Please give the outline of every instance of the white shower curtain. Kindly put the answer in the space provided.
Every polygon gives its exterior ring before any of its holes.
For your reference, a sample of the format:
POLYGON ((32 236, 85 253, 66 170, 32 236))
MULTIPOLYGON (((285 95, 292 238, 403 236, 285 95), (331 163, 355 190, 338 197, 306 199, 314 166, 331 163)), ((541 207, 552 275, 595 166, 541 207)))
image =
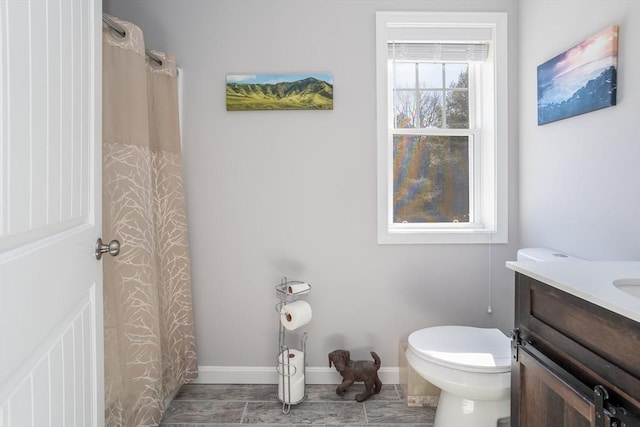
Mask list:
POLYGON ((182 177, 182 165, 178 115, 176 67, 173 58, 161 52, 153 52, 163 60, 161 66, 146 57, 142 31, 133 24, 113 18, 127 31, 124 38, 105 25, 103 29, 103 234, 121 241, 121 254, 117 257, 106 257, 104 265, 105 403, 106 426, 158 426, 164 411, 164 399, 181 385, 196 378, 197 371, 186 219, 182 177))

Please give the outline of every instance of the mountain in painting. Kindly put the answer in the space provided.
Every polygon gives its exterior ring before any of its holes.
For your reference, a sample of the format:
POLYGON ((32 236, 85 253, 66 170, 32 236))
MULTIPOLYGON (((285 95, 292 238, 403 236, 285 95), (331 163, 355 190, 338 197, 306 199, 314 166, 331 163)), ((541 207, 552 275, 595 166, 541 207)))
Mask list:
POLYGON ((582 87, 573 93, 572 96, 558 103, 550 103, 538 106, 538 125, 563 119, 595 110, 611 106, 616 104, 617 72, 615 66, 610 66, 605 69, 596 77, 590 80, 582 87))
POLYGON ((226 90, 227 110, 231 111, 244 110, 286 110, 309 109, 333 109, 333 86, 325 81, 311 77, 291 82, 285 82, 270 84, 242 83, 227 83, 226 90))

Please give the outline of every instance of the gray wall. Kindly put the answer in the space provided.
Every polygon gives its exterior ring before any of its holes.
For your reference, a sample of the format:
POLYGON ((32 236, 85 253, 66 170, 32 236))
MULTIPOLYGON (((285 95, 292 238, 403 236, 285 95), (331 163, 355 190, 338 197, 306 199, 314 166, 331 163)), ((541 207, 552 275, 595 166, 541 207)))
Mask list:
POLYGON ((640 260, 640 133, 639 129, 640 109, 640 49, 640 3, 636 0, 560 1, 522 0, 520 4, 520 191, 521 238, 523 246, 541 246, 563 251, 592 260, 640 260), (618 105, 542 126, 537 126, 536 66, 613 24, 619 24, 618 105))
POLYGON ((505 260, 514 259, 517 246, 517 25, 517 2, 506 0, 431 1, 427 0, 317 0, 105 1, 105 10, 142 27, 149 47, 174 52, 185 74, 183 137, 185 175, 190 231, 199 364, 206 366, 274 366, 277 349, 278 318, 273 308, 276 302, 274 286, 284 276, 311 282, 314 288, 307 299, 314 309, 313 319, 308 327, 310 366, 327 367, 327 353, 336 348, 348 348, 356 358, 369 358, 368 351, 377 350, 385 366, 398 366, 398 343, 412 331, 433 325, 463 324, 511 329, 513 312, 513 274, 504 267, 505 260), (510 245, 377 245, 376 240, 376 155, 375 12, 384 10, 509 11, 510 57, 510 245), (334 111, 226 112, 225 107, 225 76, 229 73, 267 73, 272 72, 326 72, 334 74, 334 111), (492 304, 493 315, 487 314, 487 305, 492 304))

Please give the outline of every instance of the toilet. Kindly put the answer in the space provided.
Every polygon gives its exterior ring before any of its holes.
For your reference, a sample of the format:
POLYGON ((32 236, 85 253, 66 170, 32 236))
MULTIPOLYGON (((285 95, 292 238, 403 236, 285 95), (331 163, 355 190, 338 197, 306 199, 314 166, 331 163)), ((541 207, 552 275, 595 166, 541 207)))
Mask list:
POLYGON ((406 355, 408 364, 425 379, 441 389, 435 420, 434 427, 497 427, 499 419, 510 416, 510 372, 511 364, 510 339, 497 329, 462 326, 438 326, 418 330, 409 335, 406 355))
MULTIPOLYGON (((463 326, 435 326, 415 331, 409 335, 406 356, 408 364, 427 381, 440 388, 441 392, 436 412, 434 427, 495 427, 510 415, 510 380, 511 358, 510 338, 498 329, 463 326)), ((517 261, 537 261, 542 262, 553 261, 580 260, 577 258, 544 248, 527 248, 518 251, 517 261)))

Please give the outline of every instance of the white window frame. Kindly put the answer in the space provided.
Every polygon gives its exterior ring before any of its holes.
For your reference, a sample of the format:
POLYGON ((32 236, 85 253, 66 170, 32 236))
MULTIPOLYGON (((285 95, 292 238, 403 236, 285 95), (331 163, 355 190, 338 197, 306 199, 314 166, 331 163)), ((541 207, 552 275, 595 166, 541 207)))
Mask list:
POLYGON ((444 13, 440 12, 377 12, 376 35, 377 77, 378 167, 378 244, 476 244, 507 243, 508 238, 507 149, 508 144, 507 65, 507 14, 499 12, 444 13), (474 177, 470 187, 475 221, 468 223, 420 223, 398 224, 393 222, 393 111, 389 73, 387 44, 390 39, 389 32, 406 27, 411 34, 424 29, 431 34, 437 34, 439 29, 446 29, 443 33, 455 35, 457 29, 491 29, 491 38, 488 57, 474 83, 482 92, 481 99, 475 101, 470 90, 470 101, 477 104, 470 109, 478 115, 480 131, 472 136, 473 164, 470 170, 474 177))

